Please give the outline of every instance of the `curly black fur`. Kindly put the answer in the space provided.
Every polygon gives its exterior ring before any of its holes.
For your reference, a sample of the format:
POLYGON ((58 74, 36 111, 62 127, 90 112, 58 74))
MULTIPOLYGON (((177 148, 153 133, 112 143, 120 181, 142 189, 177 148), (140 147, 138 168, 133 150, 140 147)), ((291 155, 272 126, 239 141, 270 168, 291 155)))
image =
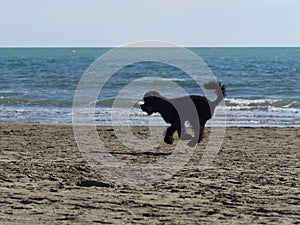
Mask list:
POLYGON ((225 86, 220 83, 212 82, 204 84, 204 87, 207 89, 215 90, 217 97, 214 101, 211 101, 205 97, 201 96, 193 95, 170 99, 162 96, 156 91, 151 91, 147 92, 144 96, 144 103, 140 106, 143 111, 150 115, 156 112, 160 114, 165 121, 166 122, 171 124, 171 126, 167 128, 164 140, 167 144, 172 144, 174 140, 173 137, 174 132, 177 131, 180 139, 193 139, 187 144, 190 146, 194 146, 201 141, 203 135, 204 127, 206 123, 212 116, 214 112, 215 108, 223 99, 226 94, 225 86), (187 120, 190 122, 195 132, 195 136, 193 137, 186 133, 184 124, 187 120))

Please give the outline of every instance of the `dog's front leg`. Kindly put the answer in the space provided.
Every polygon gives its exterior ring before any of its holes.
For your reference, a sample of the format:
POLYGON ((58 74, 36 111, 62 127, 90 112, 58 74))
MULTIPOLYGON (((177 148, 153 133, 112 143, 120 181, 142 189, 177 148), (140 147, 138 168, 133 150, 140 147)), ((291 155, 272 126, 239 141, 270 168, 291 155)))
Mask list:
POLYGON ((176 127, 173 125, 171 125, 171 126, 167 128, 164 140, 165 142, 165 143, 169 144, 173 144, 174 139, 173 136, 174 132, 176 131, 176 127))

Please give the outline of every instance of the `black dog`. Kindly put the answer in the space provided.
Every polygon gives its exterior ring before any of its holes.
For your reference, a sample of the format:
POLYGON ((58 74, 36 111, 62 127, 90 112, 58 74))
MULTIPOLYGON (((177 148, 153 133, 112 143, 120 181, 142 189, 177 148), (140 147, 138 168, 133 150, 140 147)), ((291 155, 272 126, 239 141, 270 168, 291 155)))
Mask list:
POLYGON ((190 146, 194 146, 201 141, 204 129, 205 124, 212 116, 214 112, 216 106, 222 101, 225 96, 225 86, 220 83, 215 82, 211 82, 203 85, 207 89, 215 90, 217 97, 213 102, 203 96, 194 95, 170 99, 163 97, 159 93, 155 91, 151 91, 147 92, 144 96, 144 103, 140 106, 143 111, 150 115, 156 112, 160 114, 165 121, 166 122, 172 124, 167 129, 164 140, 168 144, 172 144, 174 140, 173 137, 174 132, 177 131, 179 138, 183 140, 192 139, 188 144, 190 146), (186 133, 184 124, 187 120, 190 122, 195 133, 194 137, 186 133))

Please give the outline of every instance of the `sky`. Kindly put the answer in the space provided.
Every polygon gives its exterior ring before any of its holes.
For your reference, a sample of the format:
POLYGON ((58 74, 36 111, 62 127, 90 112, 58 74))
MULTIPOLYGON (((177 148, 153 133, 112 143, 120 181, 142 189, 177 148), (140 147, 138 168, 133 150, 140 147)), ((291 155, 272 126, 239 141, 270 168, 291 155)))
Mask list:
POLYGON ((300 0, 294 0, 0 0, 0 47, 113 47, 136 41, 155 40, 171 42, 184 46, 206 47, 213 46, 223 47, 236 46, 300 46, 300 0))

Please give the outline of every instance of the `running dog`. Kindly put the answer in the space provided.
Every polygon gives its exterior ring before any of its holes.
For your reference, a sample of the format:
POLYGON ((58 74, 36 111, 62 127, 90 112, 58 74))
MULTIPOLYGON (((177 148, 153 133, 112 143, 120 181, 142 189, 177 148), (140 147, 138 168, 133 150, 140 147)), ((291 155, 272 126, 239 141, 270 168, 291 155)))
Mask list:
POLYGON ((145 94, 143 98, 144 104, 140 105, 141 109, 149 115, 154 113, 158 113, 161 115, 165 122, 171 124, 171 126, 167 128, 164 139, 165 143, 169 144, 173 144, 174 139, 173 136, 174 132, 177 131, 179 138, 183 140, 192 140, 187 144, 192 147, 201 141, 203 134, 205 125, 208 120, 213 116, 216 106, 223 100, 226 95, 226 91, 225 86, 220 83, 216 82, 211 82, 204 84, 204 88, 216 91, 217 98, 213 101, 203 96, 193 95, 170 99, 162 96, 156 91, 150 91, 145 94), (194 137, 186 133, 185 126, 185 121, 189 121, 195 133, 194 137))

